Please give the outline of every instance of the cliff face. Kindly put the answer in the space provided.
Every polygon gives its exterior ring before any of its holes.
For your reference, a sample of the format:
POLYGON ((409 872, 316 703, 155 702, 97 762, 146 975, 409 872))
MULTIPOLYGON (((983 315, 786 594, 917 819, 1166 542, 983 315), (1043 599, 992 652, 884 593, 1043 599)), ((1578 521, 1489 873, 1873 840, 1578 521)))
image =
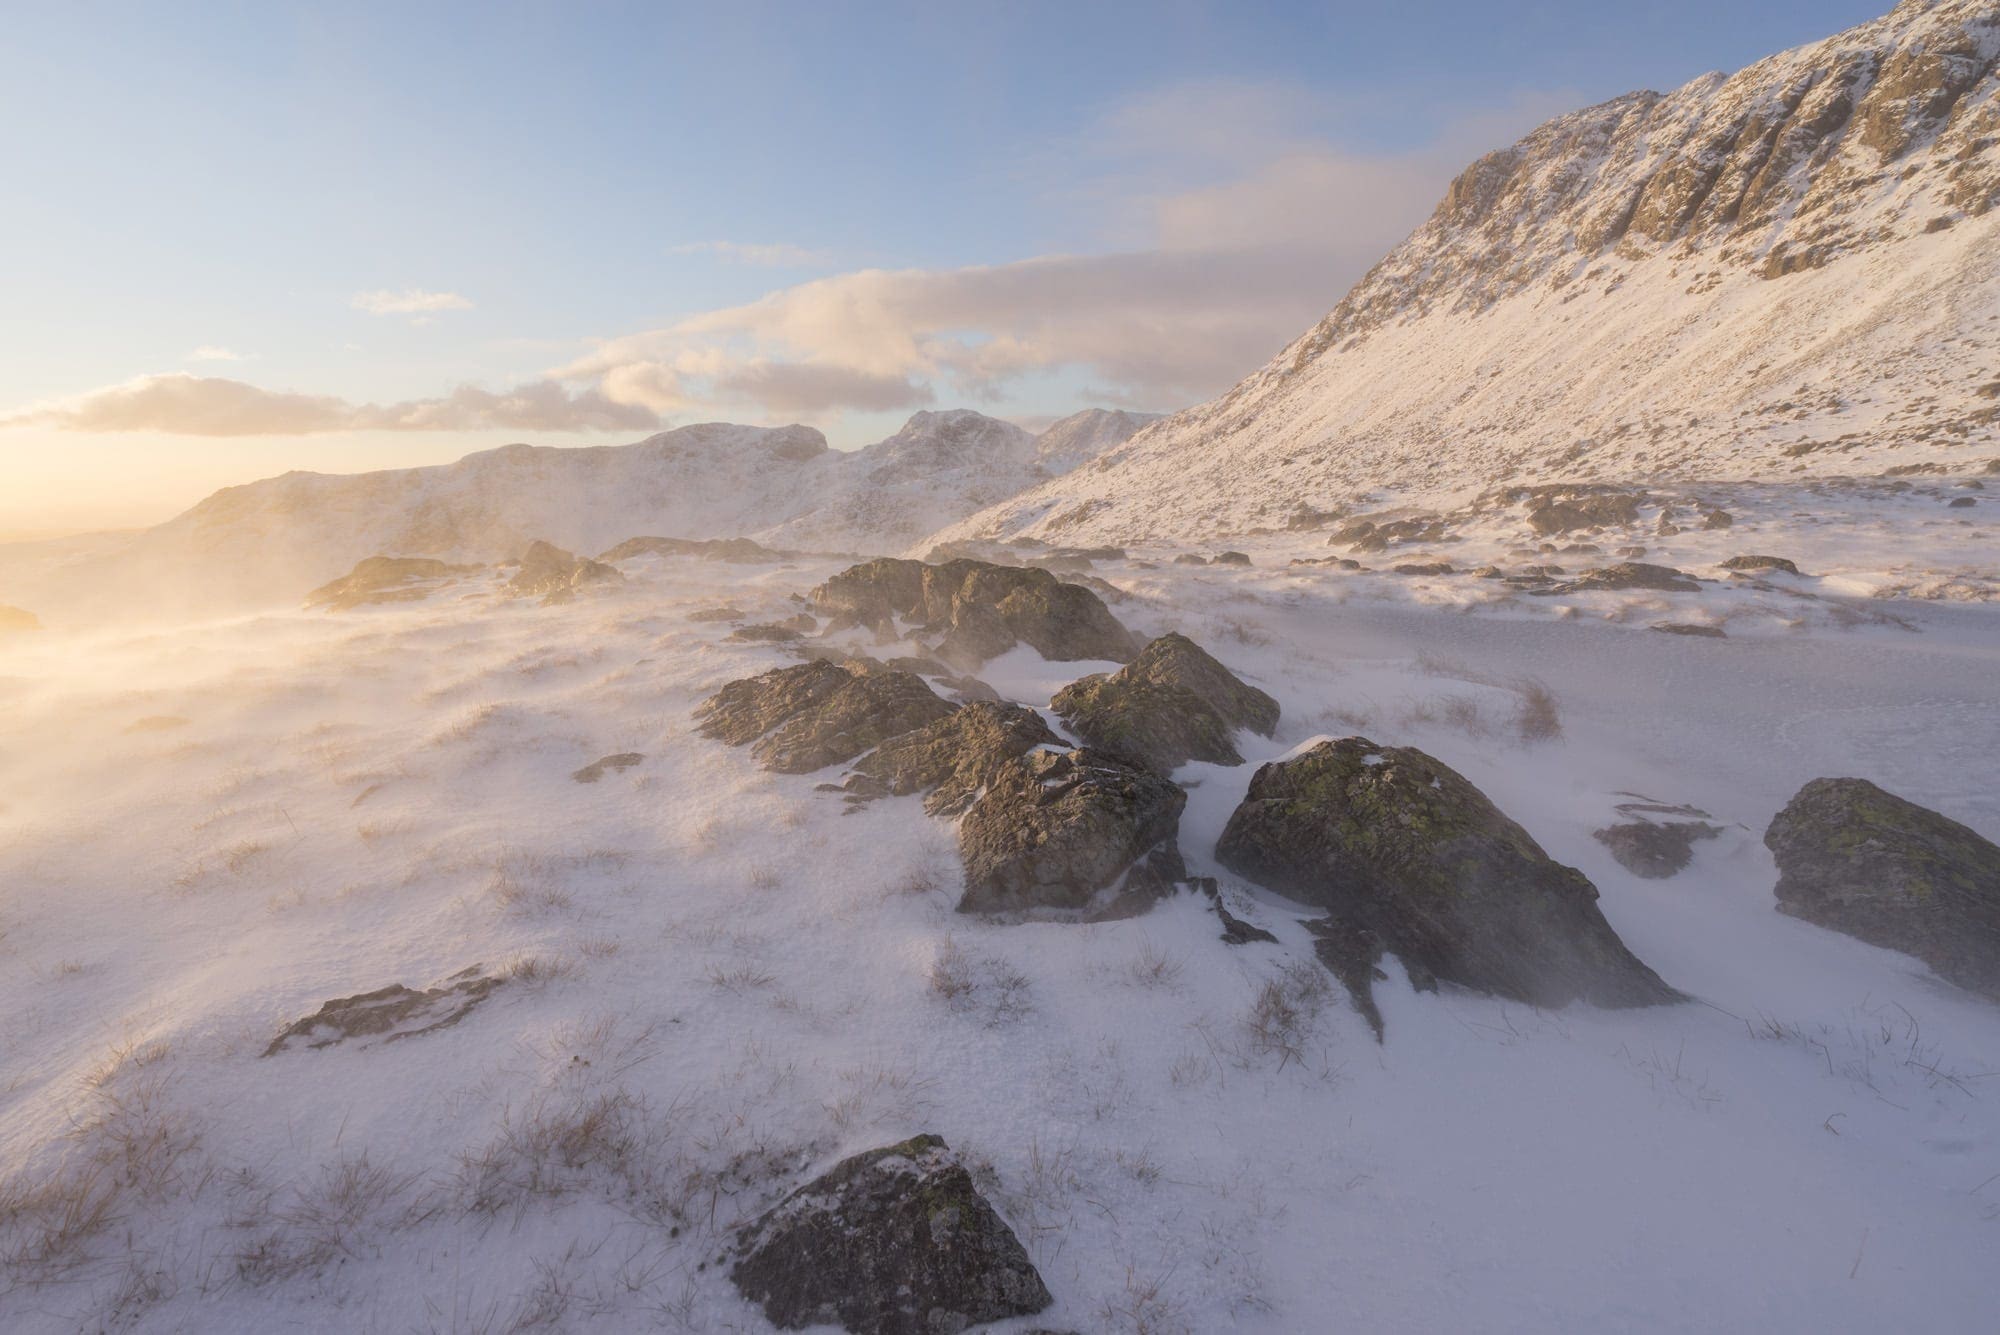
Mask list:
POLYGON ((1831 38, 1665 94, 1638 92, 1559 118, 1464 170, 1429 221, 1371 271, 1321 322, 1223 397, 1160 423, 1091 466, 956 528, 949 537, 1030 530, 1112 538, 1251 524, 1284 493, 1334 500, 1346 488, 1394 483, 1438 490, 1527 473, 1742 475, 1870 469, 1887 452, 1992 445, 1992 401, 1978 392, 2000 376, 1992 351, 2000 164, 2000 7, 1983 0, 1909 0, 1889 15, 1831 38), (1209 514, 1180 500, 1207 494, 1209 514))

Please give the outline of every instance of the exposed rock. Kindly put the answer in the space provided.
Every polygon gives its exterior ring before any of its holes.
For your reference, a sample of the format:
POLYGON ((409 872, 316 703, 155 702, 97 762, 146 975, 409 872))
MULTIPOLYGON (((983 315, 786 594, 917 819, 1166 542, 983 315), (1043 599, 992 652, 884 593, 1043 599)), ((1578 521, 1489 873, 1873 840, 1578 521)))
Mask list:
POLYGON ((1704 512, 1702 528, 1706 530, 1714 530, 1732 528, 1734 521, 1733 517, 1729 512, 1718 509, 1714 509, 1704 512))
POLYGON ((602 553, 597 559, 606 563, 631 559, 644 555, 690 556, 708 560, 736 563, 765 563, 789 559, 792 554, 771 549, 747 538, 694 540, 647 536, 629 539, 602 553))
POLYGON ((720 606, 695 611, 689 614, 687 619, 692 622, 702 623, 743 620, 746 614, 733 606, 720 606))
POLYGON ((919 623, 924 633, 938 638, 933 651, 952 665, 968 670, 1024 641, 1050 660, 1104 659, 1128 662, 1138 647, 1092 590, 1059 580, 1046 571, 963 559, 936 565, 885 557, 850 568, 813 590, 812 604, 834 618, 834 628, 857 624, 892 632, 897 615, 919 623))
POLYGON ((1177 565, 1194 566, 1206 566, 1210 564, 1208 558, 1192 553, 1183 553, 1176 556, 1173 563, 1177 565))
POLYGON ((866 782, 849 781, 849 790, 868 795, 907 795, 931 790, 924 809, 934 815, 955 816, 971 804, 992 781, 999 768, 1038 747, 1059 747, 1063 744, 1037 711, 1017 704, 976 702, 924 727, 890 739, 855 764, 855 774, 866 782))
POLYGON ((884 669, 859 672, 817 659, 730 683, 696 710, 702 733, 736 746, 755 740, 754 754, 766 768, 782 773, 807 773, 853 759, 892 737, 922 727, 950 714, 957 707, 941 699, 915 674, 884 669))
POLYGON ((1231 738, 1235 728, 1246 728, 1267 737, 1275 733, 1280 709, 1273 697, 1243 682, 1188 638, 1172 632, 1150 642, 1135 660, 1114 674, 1086 676, 1057 693, 1051 707, 1087 745, 1126 757, 1165 775, 1194 759, 1228 766, 1244 763, 1231 738))
POLYGON ((1537 1005, 1558 1007, 1579 999, 1611 1007, 1678 1001, 1679 995, 1626 949, 1596 907, 1597 891, 1580 872, 1555 862, 1464 777, 1414 748, 1383 748, 1359 737, 1321 743, 1295 758, 1261 767, 1217 846, 1217 860, 1246 877, 1331 912, 1333 936, 1360 943, 1338 971, 1367 1014, 1374 948, 1395 952, 1419 986, 1431 977, 1537 1005))
POLYGON ((588 784, 598 782, 607 772, 621 772, 643 762, 644 756, 640 753, 620 753, 604 757, 574 772, 571 777, 575 782, 588 784))
POLYGON ((1727 638, 1726 631, 1720 626, 1696 623, 1655 623, 1649 628, 1658 632, 1690 637, 1721 639, 1727 638))
POLYGON ((1533 502, 1527 516, 1528 527, 1538 535, 1548 537, 1581 530, 1637 523, 1642 496, 1616 491, 1592 494, 1569 494, 1560 499, 1550 498, 1533 502))
POLYGON ((943 1335, 1041 1311, 1054 1301, 1018 1239, 977 1190, 967 1170, 935 1135, 923 1136, 851 1157, 801 1188, 738 1233, 732 1281, 781 1330, 833 1325, 858 1335, 943 1335))
POLYGON ((1788 559, 1764 555, 1740 555, 1721 562, 1722 568, 1733 571, 1749 572, 1774 570, 1793 575, 1802 574, 1796 564, 1788 559))
POLYGON ((1623 823, 1595 831, 1593 837, 1605 845, 1620 864, 1636 875, 1648 879, 1665 879, 1678 874, 1691 862, 1694 842, 1713 838, 1721 833, 1719 827, 1701 821, 1661 823, 1639 822, 1623 823))
POLYGON ((761 623, 737 627, 728 638, 733 641, 775 643, 787 643, 799 641, 804 637, 801 631, 790 626, 772 623, 761 623))
MULTIPOLYGON (((305 607, 342 611, 368 604, 418 600, 426 597, 460 577, 481 569, 475 565, 454 565, 435 559, 375 556, 360 561, 349 574, 313 590, 305 598, 305 607)), ((0 629, 4 629, 4 616, 0 616, 0 629)))
POLYGON ((1221 941, 1231 945, 1246 945, 1254 942, 1277 943, 1277 936, 1233 915, 1223 902, 1217 881, 1211 877, 1197 877, 1190 880, 1190 885, 1207 899, 1211 908, 1222 924, 1221 941))
POLYGON ((1441 561, 1424 563, 1402 563, 1392 567, 1393 573, 1409 576, 1432 576, 1449 575, 1455 573, 1455 569, 1450 563, 1441 561))
POLYGON ((1157 849, 1172 848, 1186 796, 1179 787, 1140 767, 1103 753, 1087 749, 1068 751, 1033 750, 995 769, 985 794, 969 808, 960 826, 960 849, 967 876, 959 911, 987 913, 1043 909, 1080 910, 1113 893, 1128 870, 1157 849))
POLYGON ((0 605, 0 634, 34 631, 42 628, 38 617, 24 609, 7 605, 0 605))
POLYGON ((1231 550, 1216 554, 1212 559, 1212 564, 1219 565, 1250 566, 1254 563, 1246 553, 1231 550))
POLYGON ((1700 583, 1675 568, 1636 562, 1623 562, 1618 564, 1591 571, 1575 579, 1539 592, 1545 595, 1555 595, 1597 591, 1631 590, 1636 589, 1679 592, 1700 592, 1700 583))
POLYGON ((298 1047, 318 1049, 351 1039, 379 1037, 385 1043, 436 1031, 456 1024, 502 984, 503 978, 485 975, 477 965, 453 975, 439 986, 420 992, 396 983, 376 991, 327 1001, 316 1012, 285 1027, 261 1055, 267 1057, 298 1047))
POLYGON ((2000 849, 1968 827, 1892 794, 1864 779, 1814 779, 1773 820, 1763 840, 1774 854, 1780 874, 1776 894, 1780 911, 1873 944, 1915 955, 1946 980, 2000 1001, 2000 849))
POLYGON ((612 566, 582 557, 539 540, 531 544, 521 559, 518 571, 508 583, 508 590, 518 596, 539 596, 548 604, 566 601, 582 588, 594 585, 623 582, 624 576, 612 566))
POLYGON ((1970 508, 1977 505, 1977 498, 1967 496, 1952 499, 1948 504, 1947 508, 1970 508))

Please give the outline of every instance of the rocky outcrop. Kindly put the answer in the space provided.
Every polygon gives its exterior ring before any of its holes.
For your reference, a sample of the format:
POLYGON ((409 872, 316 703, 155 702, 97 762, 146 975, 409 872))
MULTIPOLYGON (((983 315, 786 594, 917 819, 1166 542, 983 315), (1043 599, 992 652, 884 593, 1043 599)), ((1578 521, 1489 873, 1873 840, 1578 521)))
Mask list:
POLYGON ((586 784, 596 783, 608 773, 617 773, 636 766, 645 759, 642 753, 619 753, 604 757, 575 771, 571 776, 575 782, 586 784))
POLYGON ((1666 879, 1678 874, 1690 864, 1695 841, 1712 839, 1721 833, 1720 828, 1703 821, 1680 821, 1660 823, 1630 821, 1597 830, 1592 837, 1606 846, 1620 864, 1635 875, 1647 879, 1666 879))
POLYGON ((1042 1311, 1054 1301, 1017 1237, 976 1188, 967 1170, 939 1137, 922 1134, 910 1140, 848 1158, 788 1197, 738 1233, 731 1281, 779 1329, 836 1326, 859 1335, 942 1335, 1042 1311))
POLYGON ((915 674, 890 670, 856 672, 826 661, 812 660, 727 684, 695 712, 703 734, 736 746, 755 741, 753 752, 766 768, 782 773, 808 773, 856 758, 890 738, 923 727, 949 715, 957 707, 941 699, 915 674))
POLYGON ((1945 980, 2000 1001, 2000 849, 1968 827, 1892 794, 1861 778, 1832 778, 1808 782, 1773 820, 1763 839, 1778 863, 1777 901, 1782 912, 1873 944, 1917 956, 1945 980))
POLYGON ((1244 763, 1233 742, 1233 732, 1241 727, 1269 738, 1277 728, 1279 704, 1263 691, 1246 684, 1187 637, 1172 632, 1152 641, 1129 665, 1112 674, 1087 676, 1060 691, 1051 703, 1066 725, 1089 746, 1127 757, 1164 775, 1192 760, 1228 765, 1244 763))
POLYGON ((590 586, 621 583, 624 578, 613 566, 585 558, 540 540, 531 544, 521 558, 517 572, 507 584, 508 591, 516 596, 541 597, 545 605, 567 601, 579 591, 590 586))
POLYGON ((925 811, 938 816, 957 816, 986 790, 1001 767, 1039 747, 1061 748, 1062 742, 1035 710, 1011 703, 975 702, 927 726, 888 740, 858 762, 845 787, 850 794, 866 797, 927 793, 925 811))
POLYGON ((1394 952, 1420 988, 1442 980, 1542 1007, 1582 1000, 1611 1007, 1676 1001, 1680 996, 1627 950, 1596 907, 1597 891, 1582 874, 1553 860, 1464 777, 1417 749, 1381 747, 1361 737, 1321 743, 1297 757, 1260 768, 1215 850, 1221 864, 1254 881, 1330 912, 1329 932, 1344 942, 1330 951, 1363 1013, 1372 1013, 1373 955, 1394 952))
POLYGON ((771 549, 750 539, 738 538, 697 540, 650 536, 627 539, 601 554, 595 559, 607 563, 628 560, 647 555, 680 556, 733 563, 769 563, 788 559, 794 554, 771 549))
POLYGON ((315 589, 306 596, 305 607, 342 611, 369 604, 421 600, 463 576, 481 569, 474 565, 454 565, 435 559, 375 556, 360 561, 349 574, 315 589))
POLYGON ((1789 559, 1766 555, 1740 555, 1723 561, 1720 567, 1726 570, 1745 573, 1769 571, 1777 571, 1796 576, 1801 573, 1796 564, 1789 559))
POLYGON ((999 913, 1040 910, 1090 910, 1115 897, 1133 875, 1144 881, 1146 895, 1166 890, 1182 873, 1175 841, 1186 796, 1178 786, 1139 766, 1090 749, 1063 751, 1037 749, 1024 754, 993 771, 984 795, 971 805, 960 825, 960 851, 965 870, 965 891, 959 907, 962 912, 999 913))
POLYGON ((484 974, 479 966, 471 966, 429 990, 417 991, 397 983, 372 992, 327 1001, 319 1010, 285 1027, 261 1055, 266 1058, 295 1048, 318 1049, 355 1039, 376 1039, 386 1043, 433 1032, 457 1024, 501 986, 505 979, 484 974))
POLYGON ((1024 641, 1049 660, 1130 660, 1138 650, 1132 636, 1111 614, 1096 593, 1036 568, 1005 566, 974 560, 955 560, 936 565, 886 557, 854 566, 823 583, 811 595, 813 606, 833 619, 832 629, 861 624, 891 635, 900 616, 931 642, 931 651, 950 665, 969 670, 1024 641))
POLYGON ((1701 585, 1694 579, 1673 568, 1638 562, 1625 562, 1591 571, 1575 579, 1536 593, 1551 595, 1601 591, 1644 590, 1667 592, 1700 592, 1701 585))

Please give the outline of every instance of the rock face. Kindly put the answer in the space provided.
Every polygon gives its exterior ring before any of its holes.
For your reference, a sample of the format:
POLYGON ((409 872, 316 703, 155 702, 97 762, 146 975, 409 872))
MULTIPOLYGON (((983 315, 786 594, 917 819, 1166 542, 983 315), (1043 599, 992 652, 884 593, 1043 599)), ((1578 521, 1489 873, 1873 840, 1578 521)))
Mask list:
POLYGON ((296 1047, 316 1049, 359 1038, 378 1038, 385 1043, 433 1032, 456 1024, 491 995, 505 980, 484 974, 477 965, 453 975, 439 986, 421 992, 396 983, 368 993, 328 1001, 316 1012, 285 1027, 261 1055, 267 1058, 296 1047))
POLYGON ((312 590, 305 599, 305 607, 342 611, 369 604, 423 599, 458 577, 479 570, 478 566, 453 564, 426 558, 399 558, 375 556, 360 561, 348 575, 312 590))
POLYGON ((755 741, 754 753, 766 768, 782 773, 808 773, 858 757, 891 737, 923 727, 951 714, 957 707, 939 698, 916 674, 890 670, 859 672, 821 660, 814 660, 728 684, 696 710, 703 734, 736 746, 755 741))
POLYGON ((991 783, 999 769, 1038 747, 1061 747, 1061 741, 1035 710, 1011 703, 975 702, 932 724, 887 741, 857 763, 848 790, 863 795, 906 795, 929 790, 924 809, 935 816, 954 816, 963 812, 991 783))
POLYGON ((960 825, 960 850, 965 869, 965 889, 959 911, 980 913, 1088 909, 1145 859, 1159 851, 1160 860, 1138 868, 1151 888, 1164 889, 1180 872, 1175 842, 1186 793, 1157 775, 1114 756, 1086 749, 1069 751, 1033 750, 996 769, 985 792, 967 811, 960 825))
POLYGON ((1018 1239, 977 1190, 968 1172, 936 1135, 921 1135, 903 1143, 853 1156, 800 1189, 739 1233, 732 1281, 781 1330, 834 1325, 859 1335, 953 1335, 972 1326, 1036 1314, 1053 1300, 1018 1239))
POLYGON ((948 663, 967 671, 1023 641, 1056 662, 1095 659, 1127 662, 1138 652, 1132 635, 1113 617, 1096 593, 1037 568, 1004 566, 967 559, 935 564, 886 557, 849 568, 816 588, 811 596, 815 608, 832 617, 834 626, 863 625, 892 634, 895 617, 903 617, 937 640, 931 651, 948 663))
POLYGON ((1634 874, 1647 879, 1667 879, 1685 869, 1691 860, 1695 841, 1715 838, 1721 832, 1719 827, 1700 821, 1656 823, 1633 821, 1596 830, 1593 837, 1608 848, 1619 863, 1634 874))
POLYGON ((1809 782, 1773 820, 1763 840, 1775 855, 1780 875, 1776 889, 1779 911, 1874 944, 1917 956, 1944 979, 2000 1001, 2000 849, 1964 825, 1887 792, 1865 779, 1841 778, 1809 782))
POLYGON ((1127 757, 1164 775, 1193 759, 1227 766, 1244 763, 1231 738, 1235 728, 1247 729, 1267 737, 1274 733, 1281 713, 1275 699, 1243 682, 1188 638, 1172 632, 1150 642, 1135 660, 1114 674, 1086 676, 1057 693, 1052 707, 1087 745, 1127 757))
POLYGON ((585 558, 540 540, 531 544, 523 555, 517 572, 508 584, 508 591, 517 596, 541 597, 546 605, 567 601, 579 590, 592 585, 619 583, 625 578, 614 567, 585 558))
POLYGON ((1562 1006, 1578 999, 1611 1007, 1678 1001, 1679 995, 1626 949, 1596 907, 1597 891, 1580 872, 1557 863, 1463 777, 1419 750, 1380 747, 1359 737, 1321 743, 1293 759, 1263 766, 1225 829, 1215 855, 1229 869, 1330 912, 1329 930, 1347 944, 1333 952, 1349 963, 1338 969, 1365 1014, 1373 1011, 1368 989, 1375 954, 1385 949, 1397 955, 1419 987, 1441 980, 1540 1006, 1562 1006))

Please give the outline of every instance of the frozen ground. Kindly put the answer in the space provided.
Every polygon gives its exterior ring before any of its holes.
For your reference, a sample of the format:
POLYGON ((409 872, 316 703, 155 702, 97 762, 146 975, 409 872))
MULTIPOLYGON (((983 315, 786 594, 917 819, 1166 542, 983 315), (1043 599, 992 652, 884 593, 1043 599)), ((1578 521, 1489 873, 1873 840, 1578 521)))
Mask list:
MULTIPOLYGON (((1181 844, 1199 871, 1257 763, 1329 733, 1420 745, 1466 773, 1560 859, 1583 868, 1632 949, 1698 1002, 1645 1012, 1536 1011, 1466 994, 1379 987, 1389 1038, 1379 1047, 1315 963, 1297 909, 1224 878, 1233 905, 1282 941, 1233 949, 1188 897, 1131 922, 1000 926, 959 917, 952 832, 905 798, 859 810, 692 732, 689 711, 719 683, 787 660, 686 614, 727 601, 760 620, 836 567, 638 563, 626 588, 553 609, 477 595, 336 616, 285 613, 173 629, 42 633, 0 647, 0 1160, 0 1326, 10 1331, 765 1330, 714 1263, 734 1225, 840 1154, 933 1130, 978 1163, 1058 1300, 1034 1325, 1082 1331, 1989 1330, 2000 1291, 2000 1011, 1937 982, 1918 963, 1777 915, 1762 827, 1803 781, 1856 773, 2000 838, 2000 608, 1864 598, 1817 577, 1785 590, 1491 601, 1492 584, 1283 566, 1325 537, 1272 539, 1252 569, 1104 564, 1135 630, 1182 629, 1281 700, 1286 721, 1241 769, 1193 766, 1181 844), (332 998, 399 982, 425 988, 477 962, 510 978, 458 1026, 403 1042, 259 1055, 282 1026, 332 998), (1729 828, 1672 881, 1635 880, 1590 837, 1625 792, 1702 806, 1729 828), (1560 710, 1561 737, 1523 737, 1524 681, 1544 682, 1560 710), (1721 611, 1731 638, 1689 640, 1642 627, 1721 611), (571 771, 619 751, 644 761, 582 785, 571 771)), ((1753 529, 1689 539, 1795 557, 1810 576, 1894 565, 1855 534, 1759 544, 1753 529)), ((1015 653, 982 675, 1037 705, 1081 668, 1015 653)))

